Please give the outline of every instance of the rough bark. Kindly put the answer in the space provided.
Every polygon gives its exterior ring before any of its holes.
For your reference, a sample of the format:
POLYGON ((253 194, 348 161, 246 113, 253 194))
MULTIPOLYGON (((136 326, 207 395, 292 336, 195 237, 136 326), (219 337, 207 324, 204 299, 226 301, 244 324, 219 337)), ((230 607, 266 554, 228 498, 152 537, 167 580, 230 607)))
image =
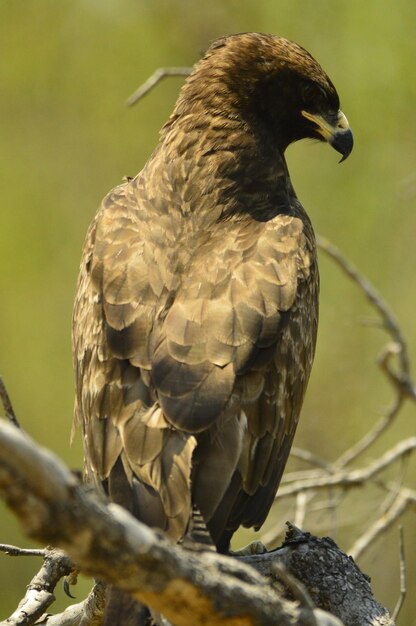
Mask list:
POLYGON ((319 538, 289 525, 289 529, 284 546, 279 549, 266 554, 249 556, 242 559, 264 575, 273 577, 274 563, 283 564, 292 575, 306 587, 315 605, 338 617, 347 626, 392 626, 393 622, 387 610, 375 599, 371 589, 369 577, 362 573, 352 558, 339 549, 333 540, 327 537, 319 538))

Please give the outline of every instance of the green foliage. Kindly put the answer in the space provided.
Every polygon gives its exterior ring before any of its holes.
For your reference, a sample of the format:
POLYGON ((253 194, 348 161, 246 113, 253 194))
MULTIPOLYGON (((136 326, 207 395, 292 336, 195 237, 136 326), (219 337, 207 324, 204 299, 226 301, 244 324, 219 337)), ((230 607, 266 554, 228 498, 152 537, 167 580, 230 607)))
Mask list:
MULTIPOLYGON (((322 63, 339 90, 344 110, 355 133, 356 148, 347 162, 338 167, 336 154, 323 145, 299 144, 289 149, 288 160, 295 188, 319 232, 335 242, 358 267, 369 276, 393 307, 410 342, 411 357, 416 358, 414 322, 416 247, 416 181, 415 84, 414 77, 416 4, 411 0, 381 3, 358 0, 256 0, 213 0, 202 4, 189 0, 0 0, 0 169, 2 207, 0 213, 0 368, 24 428, 76 468, 82 465, 81 441, 69 449, 73 394, 70 340, 71 308, 83 237, 102 196, 126 174, 133 175, 141 168, 157 141, 157 132, 171 111, 181 79, 167 80, 130 111, 124 107, 125 98, 159 66, 192 64, 213 38, 225 33, 252 30, 278 33, 301 43, 322 63)), ((390 397, 372 364, 383 341, 380 331, 360 325, 361 318, 370 315, 362 296, 327 259, 322 259, 321 323, 317 359, 296 443, 331 459, 368 429, 390 397)), ((386 542, 387 557, 373 552, 363 565, 373 575, 380 598, 392 607, 398 590, 396 536, 386 542)), ((0 619, 14 607, 37 564, 0 555, 0 564, 4 600, 0 608, 0 619)), ((26 543, 3 508, 0 541, 26 543)), ((400 436, 414 433, 414 416, 409 412, 400 420, 400 436)), ((410 624, 415 611, 413 597, 402 612, 402 623, 410 624)), ((415 564, 409 560, 409 588, 415 585, 415 564)), ((408 530, 406 537, 410 556, 415 539, 408 530)), ((347 548, 349 532, 341 532, 347 548)))

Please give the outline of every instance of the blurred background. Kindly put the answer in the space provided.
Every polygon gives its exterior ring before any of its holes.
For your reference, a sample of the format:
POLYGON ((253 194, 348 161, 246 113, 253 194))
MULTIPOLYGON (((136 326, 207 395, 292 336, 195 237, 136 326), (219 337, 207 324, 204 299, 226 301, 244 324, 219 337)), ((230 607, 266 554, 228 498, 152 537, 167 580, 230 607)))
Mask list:
MULTIPOLYGON (((215 37, 228 33, 255 30, 283 35, 305 46, 323 66, 335 84, 355 135, 355 148, 348 161, 338 166, 338 155, 325 145, 302 142, 289 148, 287 155, 293 183, 319 234, 329 238, 371 280, 392 307, 406 336, 411 359, 416 360, 416 204, 415 41, 416 7, 414 0, 379 3, 356 0, 211 0, 205 3, 183 0, 0 0, 0 368, 22 426, 40 443, 52 449, 74 469, 83 465, 80 437, 69 447, 73 399, 70 335, 72 302, 83 240, 88 225, 103 196, 125 176, 138 173, 158 140, 158 131, 171 112, 183 79, 169 78, 130 110, 124 100, 159 66, 192 65, 215 37)), ((392 400, 393 394, 374 363, 387 338, 381 330, 366 322, 375 318, 361 292, 321 253, 321 319, 316 361, 295 444, 332 461, 370 428, 392 400)), ((371 576, 378 599, 392 609, 400 591, 397 523, 362 558, 358 564, 371 576)), ((362 490, 361 497, 352 494, 338 512, 335 528, 323 517, 306 520, 304 529, 333 536, 345 550, 357 538, 382 500, 379 492, 362 490)), ((40 563, 37 559, 15 558, 0 554, 0 620, 13 610, 40 563)), ((402 438, 415 434, 415 406, 406 406, 394 426, 364 458, 367 462, 402 438)), ((416 588, 416 520, 414 511, 403 516, 409 589, 416 588)), ((0 504, 0 542, 29 546, 11 514, 0 504)), ((415 488, 415 463, 393 469, 390 475, 415 488)), ((416 625, 416 598, 410 593, 398 623, 416 625)), ((279 521, 289 519, 293 511, 280 504, 273 513, 279 521)), ((60 588, 54 611, 62 610, 66 601, 60 588)), ((85 595, 89 580, 74 589, 79 600, 85 595)))

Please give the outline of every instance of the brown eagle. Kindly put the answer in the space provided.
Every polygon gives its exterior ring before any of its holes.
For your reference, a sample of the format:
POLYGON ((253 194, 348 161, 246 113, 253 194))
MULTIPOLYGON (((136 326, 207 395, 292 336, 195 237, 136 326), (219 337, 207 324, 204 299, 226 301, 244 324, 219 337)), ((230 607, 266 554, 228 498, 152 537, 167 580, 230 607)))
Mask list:
POLYGON ((163 529, 173 540, 181 540, 190 529, 193 508, 199 511, 218 549, 225 552, 238 526, 261 527, 272 504, 290 450, 312 364, 317 331, 319 283, 314 235, 311 223, 292 186, 284 156, 288 144, 306 137, 326 141, 346 158, 353 147, 352 135, 331 80, 307 51, 293 42, 267 34, 247 33, 225 37, 214 42, 184 84, 172 115, 162 129, 159 143, 139 175, 109 192, 90 227, 84 247, 73 317, 73 344, 77 390, 75 419, 83 428, 86 477, 102 486, 112 500, 123 505, 146 524, 163 529))

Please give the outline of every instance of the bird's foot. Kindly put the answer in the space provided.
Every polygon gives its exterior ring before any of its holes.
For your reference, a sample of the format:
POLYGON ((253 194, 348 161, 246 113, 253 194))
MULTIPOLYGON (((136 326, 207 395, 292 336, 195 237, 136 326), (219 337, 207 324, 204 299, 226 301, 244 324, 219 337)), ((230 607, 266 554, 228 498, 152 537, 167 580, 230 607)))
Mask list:
POLYGON ((230 551, 230 556, 246 556, 262 554, 269 552, 266 547, 259 539, 250 543, 241 549, 236 551, 230 551))
POLYGON ((77 569, 73 569, 70 574, 66 576, 65 577, 63 581, 63 588, 66 595, 71 598, 74 599, 77 597, 71 594, 71 586, 75 586, 77 584, 79 571, 77 569))

